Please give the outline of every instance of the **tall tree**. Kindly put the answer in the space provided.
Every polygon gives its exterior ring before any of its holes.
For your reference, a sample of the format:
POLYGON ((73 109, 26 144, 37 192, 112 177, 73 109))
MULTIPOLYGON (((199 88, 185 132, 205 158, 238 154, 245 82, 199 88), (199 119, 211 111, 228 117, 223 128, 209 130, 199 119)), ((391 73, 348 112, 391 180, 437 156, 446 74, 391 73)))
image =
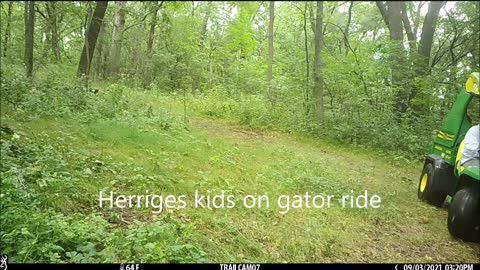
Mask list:
POLYGON ((105 78, 105 57, 104 46, 105 40, 105 24, 102 23, 100 27, 99 35, 97 41, 97 52, 95 55, 95 78, 105 78))
POLYGON ((60 59, 60 49, 59 44, 58 23, 57 16, 56 1, 50 1, 46 3, 46 8, 48 16, 48 22, 50 26, 51 36, 51 47, 56 60, 59 61, 60 59))
MULTIPOLYGON (((214 67, 213 69, 214 61, 213 57, 215 50, 215 46, 206 46, 207 42, 206 37, 207 39, 207 33, 208 23, 214 21, 214 17, 212 17, 212 13, 214 10, 214 4, 210 1, 209 1, 207 6, 207 10, 203 21, 202 28, 200 34, 201 39, 200 40, 202 47, 203 50, 207 52, 208 58, 208 88, 211 88, 213 83, 213 79, 214 67)), ((214 32, 216 31, 211 31, 214 32)))
POLYGON ((387 1, 385 5, 382 1, 376 1, 377 7, 378 7, 386 25, 389 30, 390 44, 390 60, 392 83, 396 88, 395 112, 399 114, 406 112, 407 108, 408 91, 405 86, 403 78, 404 76, 403 68, 405 67, 404 56, 405 58, 405 51, 403 47, 403 33, 402 10, 402 2, 398 1, 387 1))
POLYGON ((314 67, 314 86, 312 95, 315 101, 315 108, 317 120, 319 125, 322 126, 323 122, 323 75, 321 55, 322 50, 323 36, 323 1, 317 1, 316 15, 315 28, 315 44, 314 67))
MULTIPOLYGON (((424 5, 419 2, 417 9, 417 17, 414 18, 414 29, 412 30, 407 14, 407 10, 405 2, 401 2, 403 24, 408 37, 411 55, 419 56, 413 58, 415 64, 414 73, 410 74, 406 76, 406 83, 409 93, 406 102, 406 106, 401 110, 405 111, 410 105, 412 100, 417 94, 419 90, 417 85, 411 83, 415 77, 422 76, 429 73, 431 66, 430 61, 431 55, 431 51, 436 24, 440 9, 445 3, 445 1, 438 1, 440 2, 431 1, 429 4, 428 11, 424 19, 423 24, 420 42, 419 43, 418 51, 416 51, 416 36, 420 13, 420 8, 424 5)), ((411 108, 418 113, 418 109, 425 109, 421 106, 417 108, 411 108)), ((404 96, 398 98, 404 99, 406 97, 404 96)))
MULTIPOLYGON (((479 41, 477 37, 480 35, 480 19, 477 17, 474 23, 470 24, 473 28, 475 30, 473 35, 472 36, 472 45, 469 50, 472 56, 471 59, 470 63, 470 67, 474 70, 479 70, 480 66, 479 56, 480 50, 479 41)), ((474 2, 474 10, 480 10, 480 3, 476 2, 474 2)))
POLYGON ((344 34, 344 41, 345 51, 345 55, 348 55, 349 49, 349 45, 348 38, 349 32, 352 16, 352 11, 354 3, 355 2, 351 1, 350 4, 348 11, 348 18, 347 23, 345 27, 344 34))
POLYGON ((26 69, 26 75, 28 78, 32 78, 33 66, 33 58, 34 36, 34 28, 35 12, 34 1, 25 1, 25 45, 24 58, 24 62, 26 69))
POLYGON ((109 59, 109 65, 108 72, 109 76, 116 76, 119 72, 120 66, 120 62, 122 43, 122 37, 125 25, 125 7, 126 1, 115 1, 115 5, 114 26, 112 40, 109 59))
POLYGON ((207 29, 208 23, 210 19, 212 10, 212 2, 210 1, 208 1, 207 5, 207 9, 204 16, 201 28, 200 35, 200 44, 202 48, 205 48, 207 29))
POLYGON ((419 26, 421 19, 421 12, 422 8, 426 2, 420 1, 419 1, 417 5, 417 7, 414 17, 412 14, 413 20, 413 33, 416 38, 417 35, 419 26))
POLYGON ((78 76, 86 75, 88 77, 90 66, 97 40, 106 10, 108 5, 108 1, 96 1, 96 5, 94 13, 87 30, 85 41, 80 59, 77 75, 78 76))
POLYGON ((270 84, 272 79, 273 63, 274 51, 273 42, 273 38, 274 16, 274 1, 269 1, 269 16, 268 37, 268 50, 267 71, 267 81, 269 84, 268 89, 269 87, 269 96, 271 96, 271 86, 270 84))
POLYGON ((398 1, 386 1, 386 4, 381 1, 376 1, 377 6, 387 27, 389 30, 389 36, 391 41, 396 45, 397 45, 403 41, 403 30, 401 10, 402 10, 402 3, 398 1))
POLYGON ((405 1, 401 1, 400 6, 401 6, 402 20, 407 36, 409 42, 410 52, 415 52, 416 50, 416 37, 411 27, 410 21, 408 17, 407 9, 405 1))
POLYGON ((7 14, 5 32, 5 36, 3 44, 3 57, 6 57, 7 53, 8 43, 11 33, 11 25, 12 15, 13 5, 13 1, 9 1, 8 5, 8 9, 7 14))
MULTIPOLYGON (((390 39, 394 44, 396 46, 400 45, 403 41, 403 26, 402 21, 401 10, 402 2, 396 1, 387 1, 387 12, 388 24, 390 39)), ((394 48, 397 49, 403 49, 402 47, 400 48, 394 48)), ((395 54, 392 55, 395 56, 395 54)))
POLYGON ((436 23, 440 9, 446 3, 443 1, 431 1, 429 4, 428 11, 425 18, 422 29, 421 38, 418 50, 420 57, 420 61, 416 67, 419 67, 418 72, 425 74, 429 72, 429 66, 431 50, 432 46, 436 23))
POLYGON ((155 2, 153 6, 151 11, 152 13, 152 18, 150 22, 150 27, 147 42, 147 49, 146 51, 147 59, 150 59, 152 55, 152 51, 155 33, 155 28, 157 24, 158 18, 158 12, 162 5, 163 5, 163 1, 160 2, 162 3, 155 2))
MULTIPOLYGON (((38 6, 42 6, 40 3, 36 8, 36 12, 40 15, 42 16, 45 21, 43 25, 42 33, 43 35, 42 40, 44 44, 43 45, 43 49, 42 58, 43 58, 47 57, 48 53, 52 46, 51 39, 51 24, 49 16, 45 15, 38 6)), ((46 2, 44 6, 48 6, 50 2, 46 2)))
MULTIPOLYGON (((91 19, 93 14, 92 4, 89 0, 86 4, 87 6, 87 11, 86 13, 83 21, 80 28, 80 32, 82 33, 84 39, 86 37, 88 24, 91 19)), ((81 1, 80 3, 80 7, 82 5, 81 1)))
POLYGON ((155 36, 155 32, 158 22, 158 13, 164 2, 165 1, 160 2, 156 1, 154 2, 149 2, 153 5, 150 6, 151 21, 150 19, 149 30, 147 40, 146 55, 146 59, 142 69, 143 76, 142 81, 143 88, 150 84, 154 76, 154 72, 151 72, 152 63, 153 47, 155 36))
POLYGON ((304 96, 304 101, 305 113, 308 115, 310 112, 311 105, 310 98, 310 68, 309 53, 308 42, 307 21, 307 15, 308 3, 309 2, 305 1, 303 13, 303 20, 304 42, 305 58, 306 70, 306 75, 305 86, 306 88, 304 96))

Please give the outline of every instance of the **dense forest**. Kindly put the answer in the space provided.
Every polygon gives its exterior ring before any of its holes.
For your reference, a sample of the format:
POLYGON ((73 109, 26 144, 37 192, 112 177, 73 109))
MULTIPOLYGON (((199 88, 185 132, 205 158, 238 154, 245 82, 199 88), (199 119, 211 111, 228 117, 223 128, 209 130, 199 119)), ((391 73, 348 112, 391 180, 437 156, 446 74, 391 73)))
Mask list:
POLYGON ((432 131, 438 129, 471 72, 480 70, 480 3, 475 1, 320 1, 314 2, 276 1, 154 1, 144 2, 122 1, 1 1, 1 8, 1 186, 0 253, 8 254, 12 262, 196 262, 249 261, 276 262, 355 262, 464 260, 478 262, 480 246, 450 239, 444 225, 445 211, 418 203, 414 197, 424 155, 431 144, 432 131), (152 215, 149 209, 99 209, 98 190, 132 193, 190 193, 196 189, 227 190, 233 194, 256 193, 279 194, 312 191, 334 194, 363 189, 382 192, 382 209, 361 211, 340 209, 317 211, 302 208, 283 216, 270 209, 200 210, 188 209, 152 215), (385 233, 377 231, 376 227, 386 227, 385 233))

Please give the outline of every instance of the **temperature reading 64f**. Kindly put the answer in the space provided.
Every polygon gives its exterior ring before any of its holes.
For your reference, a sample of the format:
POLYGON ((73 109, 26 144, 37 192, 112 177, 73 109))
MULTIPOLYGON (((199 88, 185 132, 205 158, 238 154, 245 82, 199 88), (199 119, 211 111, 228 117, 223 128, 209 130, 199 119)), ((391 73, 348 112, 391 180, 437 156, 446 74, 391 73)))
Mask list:
POLYGON ((126 264, 125 266, 125 270, 139 270, 140 266, 139 268, 139 264, 126 264))

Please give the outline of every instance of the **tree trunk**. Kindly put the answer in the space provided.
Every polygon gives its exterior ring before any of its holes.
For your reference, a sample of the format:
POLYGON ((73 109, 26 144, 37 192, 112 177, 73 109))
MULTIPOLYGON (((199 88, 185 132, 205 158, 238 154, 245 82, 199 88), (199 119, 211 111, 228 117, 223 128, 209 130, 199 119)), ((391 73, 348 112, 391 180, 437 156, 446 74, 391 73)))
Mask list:
MULTIPOLYGON (((479 54, 480 50, 479 49, 479 39, 477 38, 473 38, 473 42, 470 51, 472 55, 470 66, 471 70, 475 70, 479 71, 480 67, 480 63, 479 54)), ((473 25, 473 28, 476 30, 472 36, 474 37, 479 35, 480 33, 480 21, 477 19, 473 25)), ((476 2, 474 2, 474 7, 477 11, 480 10, 480 3, 476 2)))
POLYGON ((150 27, 149 32, 147 43, 147 52, 146 50, 147 59, 150 59, 152 55, 152 49, 154 40, 155 28, 157 24, 158 18, 158 12, 160 8, 163 3, 163 0, 161 4, 155 3, 155 4, 152 9, 152 19, 150 23, 150 27))
MULTIPOLYGON (((86 13, 84 21, 83 21, 81 26, 80 29, 84 39, 86 38, 87 28, 88 25, 90 21, 92 16, 92 11, 93 13, 91 2, 87 2, 87 13, 86 13)), ((81 6, 81 1, 80 4, 81 6)))
POLYGON ((43 34, 44 34, 43 48, 42 59, 45 58, 47 58, 49 53, 51 49, 51 33, 50 26, 47 22, 44 26, 43 34))
POLYGON ((401 6, 402 20, 404 28, 406 32, 409 43, 410 53, 412 53, 416 51, 416 37, 413 32, 408 15, 406 7, 406 3, 407 2, 403 1, 400 4, 401 6))
POLYGON ((408 94, 406 88, 403 84, 404 71, 403 73, 404 61, 403 35, 402 12, 402 2, 392 1, 387 1, 386 5, 380 1, 376 1, 377 6, 389 30, 390 42, 390 57, 391 75, 392 83, 395 87, 396 92, 394 112, 399 116, 407 110, 407 104, 408 94))
POLYGON ((163 5, 164 1, 159 3, 157 2, 152 2, 153 6, 151 6, 150 11, 152 15, 147 41, 146 56, 143 66, 141 69, 143 77, 142 85, 144 89, 150 84, 154 76, 155 75, 151 72, 152 68, 151 67, 153 51, 153 46, 155 34, 155 29, 158 22, 158 12, 162 5, 163 5))
POLYGON ((25 17, 26 15, 25 22, 25 43, 24 62, 26 69, 26 75, 29 79, 32 77, 33 67, 33 58, 34 36, 34 22, 35 16, 34 1, 25 1, 25 17))
POLYGON ((211 15, 212 9, 212 2, 210 1, 207 3, 208 7, 205 16, 202 23, 202 27, 200 33, 200 45, 203 47, 205 47, 205 42, 207 31, 207 27, 209 19, 211 15))
POLYGON ((401 2, 393 1, 387 1, 387 15, 389 23, 390 36, 390 40, 398 42, 403 42, 403 30, 401 12, 401 2))
POLYGON ((210 50, 208 59, 209 63, 209 68, 208 85, 209 89, 211 89, 213 84, 213 64, 212 55, 213 51, 211 50, 210 50))
POLYGON ((105 78, 104 74, 105 72, 105 68, 104 55, 103 57, 104 51, 105 27, 106 26, 102 23, 100 27, 100 29, 98 39, 98 47, 95 62, 95 78, 105 78))
MULTIPOLYGON (((43 44, 43 50, 41 58, 43 58, 41 59, 47 58, 49 53, 52 48, 51 39, 51 25, 50 18, 47 12, 47 16, 43 13, 40 10, 38 6, 36 8, 36 12, 42 16, 44 18, 45 22, 43 25, 42 36, 43 36, 42 40, 43 44)), ((49 3, 48 2, 44 4, 47 8, 49 3)))
POLYGON ((323 123, 323 82, 322 65, 321 56, 323 37, 323 26, 322 28, 323 20, 323 1, 317 1, 316 17, 315 30, 315 46, 314 69, 314 84, 313 95, 315 102, 315 107, 316 115, 320 128, 323 123))
POLYGON ((8 10, 7 14, 5 32, 5 36, 3 46, 3 57, 6 57, 7 53, 8 42, 11 34, 11 22, 13 6, 13 1, 9 1, 8 6, 8 10))
POLYGON ((271 85, 273 66, 272 68, 273 62, 274 52, 273 41, 273 37, 274 15, 274 1, 269 1, 269 17, 268 38, 268 50, 267 71, 267 80, 269 92, 268 94, 271 99, 271 85))
POLYGON ((304 99, 304 103, 305 111, 306 115, 309 115, 311 105, 309 91, 310 93, 310 63, 309 59, 308 42, 307 21, 307 16, 308 2, 305 2, 303 17, 304 45, 305 52, 306 74, 306 78, 304 99))
POLYGON ((109 76, 114 76, 118 75, 120 67, 120 62, 122 42, 122 36, 124 28, 125 22, 125 6, 126 2, 122 1, 115 1, 115 7, 114 26, 111 46, 109 58, 109 65, 108 72, 109 76))
POLYGON ((376 1, 376 4, 381 14, 385 24, 388 27, 386 28, 390 28, 390 24, 388 18, 387 10, 385 4, 381 1, 376 1))
POLYGON ((418 50, 420 56, 420 60, 417 66, 419 74, 425 74, 429 73, 430 57, 433 40, 433 37, 435 30, 436 23, 440 9, 446 3, 443 1, 431 1, 429 4, 428 11, 424 20, 422 31, 420 44, 418 50))
POLYGON ((57 26, 57 18, 56 3, 55 1, 51 1, 46 3, 46 9, 47 11, 51 34, 51 41, 50 39, 52 51, 55 57, 55 61, 60 61, 60 57, 59 38, 57 26))
POLYGON ((421 11, 422 8, 425 3, 425 2, 420 1, 418 4, 416 12, 414 17, 413 20, 414 27, 413 32, 415 37, 417 36, 419 24, 420 23, 421 11))
POLYGON ((93 56, 94 51, 101 25, 103 21, 108 4, 108 2, 100 1, 96 1, 96 5, 94 13, 89 25, 86 36, 84 45, 81 56, 77 73, 77 76, 81 76, 84 75, 88 76, 90 69, 91 60, 93 56))
POLYGON ((350 23, 351 25, 352 11, 354 2, 352 1, 351 0, 348 12, 348 18, 347 23, 345 28, 344 39, 345 55, 348 55, 349 49, 348 37, 349 33, 350 23))
MULTIPOLYGON (((428 11, 425 17, 423 24, 420 43, 418 49, 418 55, 415 71, 416 76, 422 76, 426 74, 430 73, 430 57, 436 23, 440 9, 446 3, 443 1, 431 1, 429 4, 428 11)), ((408 104, 414 99, 418 92, 418 88, 414 85, 411 89, 410 95, 408 97, 408 104)), ((454 61, 454 59, 451 60, 454 61)))
POLYGON ((402 82, 405 74, 404 69, 404 58, 403 35, 403 27, 401 13, 401 2, 389 1, 387 3, 387 11, 390 27, 390 39, 391 43, 390 60, 392 79, 392 84, 397 88, 396 92, 395 111, 400 119, 400 114, 401 114, 407 111, 407 102, 408 94, 402 82))
MULTIPOLYGON (((27 38, 27 32, 28 18, 28 14, 29 6, 28 1, 24 1, 24 41, 26 45, 27 38)), ((24 58, 23 62, 25 65, 26 61, 26 46, 24 48, 25 52, 24 53, 24 58)))
MULTIPOLYGON (((473 38, 473 43, 471 51, 470 51, 472 55, 471 66, 470 64, 471 70, 479 70, 480 63, 479 58, 479 41, 477 38, 473 38)), ((478 30, 478 25, 477 28, 478 30)))

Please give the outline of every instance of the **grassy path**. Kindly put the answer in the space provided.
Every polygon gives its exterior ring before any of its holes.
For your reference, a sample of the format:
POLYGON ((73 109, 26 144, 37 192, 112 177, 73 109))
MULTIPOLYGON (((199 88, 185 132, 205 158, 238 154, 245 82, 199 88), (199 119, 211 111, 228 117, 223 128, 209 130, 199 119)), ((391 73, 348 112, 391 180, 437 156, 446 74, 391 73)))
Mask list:
POLYGON ((249 149, 245 153, 256 151, 261 152, 250 156, 248 161, 254 170, 260 170, 263 175, 277 174, 279 178, 271 178, 267 180, 275 183, 272 192, 276 193, 280 191, 290 194, 303 192, 336 194, 340 193, 347 194, 349 189, 365 190, 382 196, 382 207, 378 209, 330 209, 326 210, 304 209, 295 209, 283 216, 276 215, 272 218, 282 220, 278 223, 271 224, 265 219, 269 238, 281 239, 278 246, 285 247, 292 246, 292 250, 280 249, 280 257, 272 259, 288 258, 294 261, 361 262, 410 261, 414 262, 427 261, 480 261, 480 245, 464 243, 451 238, 446 227, 447 209, 438 209, 421 202, 416 197, 417 182, 422 163, 413 164, 390 163, 369 153, 353 153, 347 148, 340 148, 310 139, 305 139, 281 133, 260 133, 229 125, 218 120, 208 120, 194 117, 192 124, 202 136, 244 149, 249 149), (293 178, 292 185, 282 189, 282 183, 293 178), (265 164, 260 169, 253 164, 265 164))
MULTIPOLYGON (((39 191, 43 198, 57 197, 43 206, 67 216, 75 214, 86 218, 92 211, 106 219, 104 237, 116 236, 108 243, 113 244, 134 240, 138 242, 138 251, 128 246, 129 258, 112 246, 108 251, 109 257, 100 256, 100 261, 111 262, 120 259, 139 260, 143 262, 174 261, 198 261, 191 256, 198 256, 209 262, 242 261, 265 262, 480 262, 480 245, 465 243, 451 238, 446 227, 447 211, 427 205, 416 198, 417 183, 422 164, 389 161, 362 150, 336 146, 316 140, 278 132, 264 132, 251 130, 224 121, 195 116, 190 118, 190 131, 159 127, 159 123, 100 121, 86 125, 69 121, 40 120, 21 124, 7 118, 7 123, 26 137, 54 143, 51 148, 62 154, 68 164, 83 160, 84 164, 102 164, 102 169, 98 171, 87 169, 85 180, 68 186, 63 184, 39 191), (141 194, 148 190, 153 194, 186 194, 188 203, 192 201, 195 189, 214 194, 223 190, 238 197, 248 194, 269 195, 270 208, 249 209, 239 206, 232 209, 199 209, 165 210, 156 216, 148 209, 98 209, 98 190, 112 190, 118 193, 141 194), (280 214, 275 199, 282 195, 324 194, 339 197, 352 191, 358 195, 365 190, 382 198, 381 208, 375 209, 343 209, 336 204, 328 209, 303 208, 291 209, 285 214, 280 214), (160 219, 167 229, 151 236, 145 232, 156 228, 160 219), (145 254, 157 254, 165 251, 164 257, 152 257, 145 254), (181 251, 171 250, 172 245, 181 251), (134 237, 145 237, 141 241, 134 237)), ((72 165, 72 173, 86 172, 72 165)), ((99 250, 109 245, 103 243, 95 246, 99 250)))

